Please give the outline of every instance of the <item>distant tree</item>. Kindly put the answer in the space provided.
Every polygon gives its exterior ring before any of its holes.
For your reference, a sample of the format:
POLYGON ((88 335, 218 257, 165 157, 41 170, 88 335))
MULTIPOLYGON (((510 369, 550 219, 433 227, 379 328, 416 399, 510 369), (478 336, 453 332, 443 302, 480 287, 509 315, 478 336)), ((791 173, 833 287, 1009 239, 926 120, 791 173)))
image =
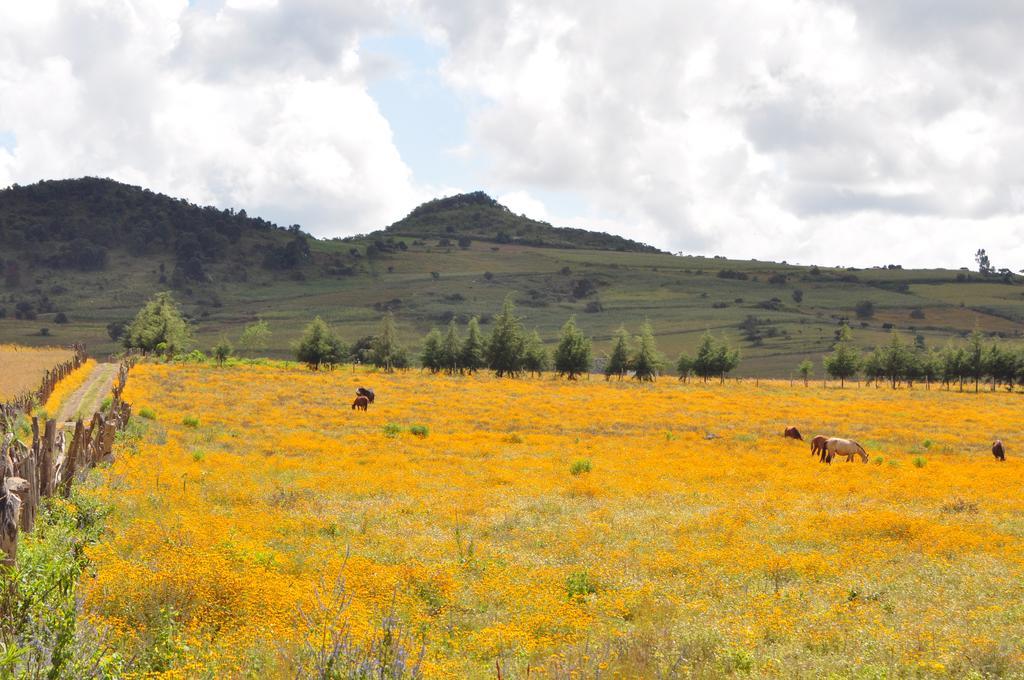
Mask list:
POLYGON ((649 321, 645 321, 641 328, 641 333, 635 340, 634 344, 635 350, 630 361, 636 380, 651 381, 655 380, 664 363, 664 359, 658 351, 652 327, 649 321))
POLYGON ((693 364, 693 372, 703 378, 706 383, 711 376, 719 376, 723 383, 726 374, 735 369, 739 362, 739 350, 730 348, 724 338, 720 341, 716 341, 709 331, 704 334, 699 345, 693 364))
POLYGON ((69 320, 67 316, 64 312, 59 312, 55 315, 54 322, 58 324, 67 324, 69 320))
POLYGON ((341 363, 347 354, 340 340, 321 317, 317 316, 306 327, 301 338, 295 346, 295 352, 297 360, 308 365, 313 370, 318 370, 321 366, 341 363))
POLYGON ((468 249, 472 242, 470 237, 466 236, 459 237, 457 242, 459 247, 462 249, 468 249))
POLYGON ((876 349, 878 360, 878 366, 882 376, 888 379, 894 390, 900 381, 912 379, 916 371, 914 354, 903 340, 898 332, 892 331, 889 344, 876 349))
POLYGON ((979 384, 981 379, 985 374, 985 350, 983 346, 983 337, 979 329, 975 328, 969 337, 965 351, 963 367, 968 378, 973 379, 976 393, 979 391, 979 384))
POLYGON ((161 292, 153 296, 136 315, 125 331, 123 343, 127 349, 138 349, 149 352, 156 352, 170 356, 186 349, 192 342, 192 336, 189 327, 171 294, 167 292, 161 292))
POLYGON ((116 342, 124 336, 128 323, 124 321, 116 321, 107 324, 106 329, 111 341, 116 342))
POLYGON ((865 300, 858 302, 855 306, 855 312, 857 317, 863 319, 868 319, 873 317, 875 312, 874 303, 869 300, 865 300))
POLYGON ((244 327, 238 342, 240 348, 252 356, 259 352, 266 350, 271 336, 269 325, 265 320, 260 319, 244 327))
POLYGON ((845 384, 845 380, 857 375, 861 367, 861 353, 852 346, 852 333, 847 325, 843 325, 840 330, 839 339, 835 346, 833 353, 824 357, 823 362, 823 368, 829 376, 840 379, 842 388, 845 384))
POLYGON ((524 349, 524 362, 523 367, 526 372, 533 374, 540 375, 551 367, 551 359, 549 354, 543 343, 538 331, 535 329, 530 335, 526 337, 524 349))
POLYGON ((19 262, 12 260, 8 260, 4 268, 5 286, 10 289, 19 287, 21 282, 19 262))
POLYGON ((480 331, 478 318, 474 316, 469 322, 467 329, 467 336, 462 345, 460 363, 465 370, 471 373, 483 368, 486 364, 485 349, 486 351, 484 339, 480 331))
POLYGON ((554 366, 559 375, 565 375, 571 380, 575 380, 578 375, 585 373, 589 370, 591 363, 591 341, 578 328, 575 321, 575 316, 571 316, 567 322, 562 327, 558 344, 554 352, 554 366))
POLYGON ((440 350, 442 342, 442 337, 438 329, 434 328, 423 338, 423 345, 420 357, 421 366, 432 373, 436 373, 441 369, 440 350))
POLYGON ((986 275, 991 274, 995 271, 993 266, 991 264, 985 249, 978 249, 975 254, 975 260, 977 264, 979 273, 986 275))
POLYGON ((615 375, 621 380, 624 375, 628 373, 630 366, 629 336, 625 328, 620 326, 616 334, 612 350, 604 369, 606 380, 615 375))
POLYGON ((959 390, 962 391, 964 380, 967 374, 967 355, 966 350, 962 347, 956 346, 951 341, 942 352, 942 360, 941 377, 948 390, 950 384, 954 381, 959 381, 959 390))
POLYGON ((406 368, 408 364, 408 357, 406 351, 399 343, 397 336, 397 331, 392 313, 388 312, 382 320, 380 333, 375 337, 371 350, 371 362, 379 368, 383 368, 387 372, 391 372, 396 368, 406 368))
POLYGON ((680 381, 686 382, 689 375, 693 372, 694 364, 694 358, 682 352, 677 359, 676 368, 680 381))
POLYGON ((804 295, 802 289, 794 289, 791 294, 794 302, 798 304, 802 303, 804 295))
POLYGON ((505 299, 502 310, 493 320, 494 325, 487 345, 486 354, 488 367, 495 372, 498 377, 516 377, 523 369, 525 350, 525 340, 520 320, 515 314, 515 309, 510 296, 505 299))
POLYGON ((808 385, 809 379, 813 373, 814 366, 812 361, 808 359, 804 359, 798 366, 798 370, 804 382, 805 388, 808 385))
POLYGON ((992 389, 998 384, 1003 384, 1012 389, 1020 369, 1018 354, 1010 349, 1005 349, 995 340, 987 349, 984 357, 985 373, 992 378, 992 389))
POLYGON ((211 349, 211 354, 217 362, 218 365, 222 366, 232 355, 234 350, 226 335, 222 334, 216 345, 211 349))
POLYGON ((461 361, 461 357, 462 343, 458 336, 455 322, 453 318, 449 324, 447 332, 439 348, 439 363, 442 369, 451 374, 460 369, 461 361))

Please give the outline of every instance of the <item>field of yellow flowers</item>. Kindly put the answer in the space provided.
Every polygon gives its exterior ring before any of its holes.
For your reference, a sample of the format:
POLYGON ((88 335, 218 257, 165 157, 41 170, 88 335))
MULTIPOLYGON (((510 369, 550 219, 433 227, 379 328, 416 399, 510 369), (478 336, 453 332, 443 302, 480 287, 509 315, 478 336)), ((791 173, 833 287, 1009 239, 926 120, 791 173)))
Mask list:
POLYGON ((421 670, 425 677, 618 677, 716 677, 731 673, 762 677, 990 677, 1024 674, 1024 431, 1020 394, 791 386, 785 383, 701 384, 496 379, 490 375, 439 377, 417 373, 311 372, 293 367, 142 364, 133 370, 126 395, 145 431, 125 441, 94 492, 115 509, 105 541, 90 549, 94 573, 82 582, 84 620, 113 636, 114 648, 138 668, 183 677, 288 677, 322 668, 332 650, 421 670), (823 465, 811 458, 807 444, 781 438, 785 426, 855 438, 867 448, 872 462, 823 465), (377 400, 366 413, 349 409, 357 385, 375 387, 377 400), (1007 441, 1009 460, 998 464, 988 450, 995 436, 1007 441))

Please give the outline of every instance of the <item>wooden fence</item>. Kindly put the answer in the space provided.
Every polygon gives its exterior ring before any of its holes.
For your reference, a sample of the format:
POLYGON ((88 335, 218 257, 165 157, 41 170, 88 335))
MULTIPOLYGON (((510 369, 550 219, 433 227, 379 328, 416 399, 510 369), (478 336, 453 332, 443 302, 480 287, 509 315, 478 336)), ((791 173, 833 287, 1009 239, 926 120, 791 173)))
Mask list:
POLYGON ((109 408, 95 413, 87 426, 81 418, 75 423, 73 433, 69 438, 58 421, 32 419, 32 443, 30 447, 15 438, 13 433, 6 433, 0 443, 0 547, 3 564, 13 565, 16 559, 18 531, 32 532, 41 499, 57 494, 67 497, 76 478, 84 475, 85 471, 111 456, 117 432, 126 428, 131 416, 131 407, 121 399, 130 368, 135 364, 135 357, 130 357, 121 363, 109 408))
POLYGON ((58 382, 69 375, 86 361, 87 355, 85 346, 81 344, 74 344, 72 348, 74 355, 72 359, 61 363, 46 371, 38 389, 33 391, 28 391, 5 402, 0 402, 0 434, 5 433, 10 425, 14 423, 21 414, 30 413, 36 405, 40 406, 44 405, 52 394, 58 382))

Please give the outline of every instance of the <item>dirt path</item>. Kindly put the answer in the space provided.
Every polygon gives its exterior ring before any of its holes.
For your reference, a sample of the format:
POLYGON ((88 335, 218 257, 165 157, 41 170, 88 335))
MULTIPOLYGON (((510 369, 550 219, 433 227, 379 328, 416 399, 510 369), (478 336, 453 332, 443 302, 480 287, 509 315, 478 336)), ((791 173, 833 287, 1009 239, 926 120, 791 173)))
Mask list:
POLYGON ((100 406, 105 398, 110 395, 111 388, 118 369, 117 363, 99 363, 94 369, 86 381, 79 389, 69 396, 61 406, 57 420, 61 422, 73 421, 80 417, 89 418, 100 406))

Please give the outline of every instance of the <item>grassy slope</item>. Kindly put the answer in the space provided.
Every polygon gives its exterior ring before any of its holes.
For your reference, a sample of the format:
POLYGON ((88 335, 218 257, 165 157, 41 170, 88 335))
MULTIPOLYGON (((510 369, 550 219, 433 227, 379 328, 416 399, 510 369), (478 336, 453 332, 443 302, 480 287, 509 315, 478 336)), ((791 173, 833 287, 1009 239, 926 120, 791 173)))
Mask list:
MULTIPOLYGON (((302 281, 252 265, 258 243, 246 237, 227 261, 210 267, 215 282, 177 293, 195 319, 199 346, 207 350, 221 332, 236 338, 244 324, 261 315, 274 330, 271 352, 283 355, 310 317, 319 314, 336 326, 347 341, 374 331, 382 313, 373 305, 401 299, 394 311, 406 341, 414 343, 433 325, 441 325, 446 312, 465 315, 495 313, 507 293, 514 292, 527 328, 536 327, 550 341, 569 314, 577 314, 579 325, 595 338, 595 350, 604 351, 611 333, 622 323, 633 331, 647 317, 654 325, 661 349, 671 357, 694 347, 704 329, 725 333, 740 343, 739 323, 750 314, 772 322, 780 334, 757 346, 742 341, 745 360, 740 372, 752 375, 788 375, 804 355, 816 359, 826 351, 839 316, 851 317, 857 301, 871 299, 878 310, 867 328, 857 328, 856 340, 866 348, 886 339, 885 321, 908 333, 922 332, 930 342, 939 344, 978 325, 983 330, 1017 336, 1024 327, 1024 288, 1018 285, 956 282, 957 272, 946 270, 864 270, 810 275, 807 268, 768 263, 642 253, 555 249, 474 241, 469 249, 410 245, 408 250, 373 260, 360 259, 356 276, 325 276, 325 263, 349 252, 354 242, 326 241, 313 243, 314 263, 304 267, 302 281), (575 301, 570 294, 575 281, 585 277, 597 281, 602 313, 585 313, 588 298, 575 301), (248 281, 225 281, 227 270, 247 261, 248 281), (715 275, 724 268, 748 273, 748 281, 723 279, 715 275), (757 308, 757 303, 774 297, 783 300, 778 312, 757 308), (767 278, 778 272, 790 275, 785 285, 769 284, 767 278), (925 319, 912 319, 909 312, 917 306, 925 311, 925 319), (805 293, 798 306, 790 296, 796 287, 805 293), (878 287, 908 284, 906 293, 878 287), (838 276, 853 273, 858 282, 841 281, 838 276)), ((58 272, 44 268, 34 271, 17 291, 5 291, 9 311, 14 299, 45 293, 72 319, 67 326, 54 325, 51 313, 33 321, 0 320, 0 342, 44 344, 85 340, 99 353, 116 349, 104 332, 108 322, 127 319, 159 285, 160 258, 136 258, 115 250, 108 270, 100 273, 58 272), (37 335, 42 326, 50 327, 51 338, 37 335)))

